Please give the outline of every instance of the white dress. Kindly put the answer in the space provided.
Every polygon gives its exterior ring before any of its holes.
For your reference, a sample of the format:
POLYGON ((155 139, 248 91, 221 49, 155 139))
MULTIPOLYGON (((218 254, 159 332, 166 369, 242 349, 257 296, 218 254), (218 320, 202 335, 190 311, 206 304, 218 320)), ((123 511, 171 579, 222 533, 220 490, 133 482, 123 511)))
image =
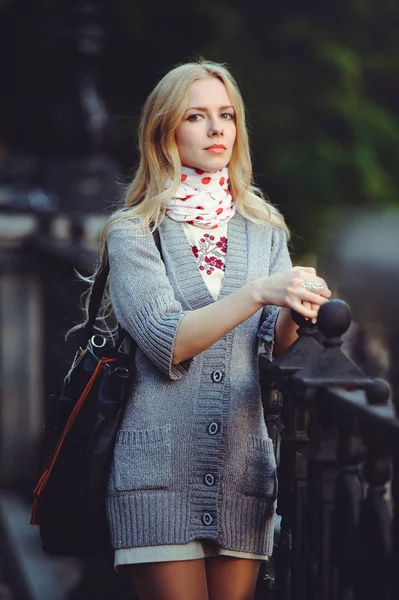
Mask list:
MULTIPOLYGON (((116 570, 123 565, 153 562, 191 560, 222 555, 257 560, 267 560, 269 556, 224 549, 212 540, 201 540, 179 545, 166 545, 139 547, 116 550, 114 554, 114 565, 116 570)), ((221 287, 224 273, 225 259, 227 248, 227 223, 220 225, 215 229, 206 229, 186 223, 181 223, 203 278, 213 298, 217 300, 221 287)))

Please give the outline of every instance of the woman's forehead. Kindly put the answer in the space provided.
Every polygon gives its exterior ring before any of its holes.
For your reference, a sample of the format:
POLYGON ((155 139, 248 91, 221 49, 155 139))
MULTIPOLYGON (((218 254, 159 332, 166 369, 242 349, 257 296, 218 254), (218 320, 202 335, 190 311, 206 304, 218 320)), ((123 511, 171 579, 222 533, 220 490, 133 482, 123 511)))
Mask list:
POLYGON ((194 81, 190 86, 189 95, 187 104, 188 108, 193 107, 198 108, 202 107, 210 108, 216 106, 218 107, 223 106, 229 106, 232 104, 225 86, 224 83, 217 78, 213 77, 212 78, 200 79, 194 81))

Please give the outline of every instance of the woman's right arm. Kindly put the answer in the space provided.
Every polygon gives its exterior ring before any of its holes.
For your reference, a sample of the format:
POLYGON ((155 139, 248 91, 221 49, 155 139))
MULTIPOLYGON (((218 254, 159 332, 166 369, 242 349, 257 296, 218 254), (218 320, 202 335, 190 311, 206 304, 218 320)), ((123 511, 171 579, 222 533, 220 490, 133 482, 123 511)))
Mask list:
POLYGON ((305 317, 313 319, 317 317, 318 308, 329 299, 331 293, 324 280, 318 277, 312 268, 296 266, 286 271, 250 282, 229 296, 196 310, 191 311, 183 316, 179 324, 176 335, 173 354, 173 364, 176 365, 204 351, 227 333, 250 317, 260 309, 267 305, 274 305, 293 309, 305 317), (323 284, 323 289, 317 294, 307 290, 300 285, 302 280, 313 281, 323 284), (309 303, 314 306, 303 305, 302 302, 309 303))
POLYGON ((303 279, 321 281, 311 269, 297 267, 288 269, 278 262, 270 276, 250 282, 229 296, 196 310, 186 311, 176 297, 153 239, 146 230, 122 228, 118 225, 110 230, 107 245, 110 264, 109 289, 114 311, 119 323, 133 338, 152 363, 169 379, 180 379, 189 369, 191 364, 189 359, 210 347, 218 340, 264 306, 273 305, 293 308, 305 316, 312 318, 317 313, 302 305, 302 300, 320 306, 330 294, 325 287, 326 298, 307 291, 298 284, 303 279))

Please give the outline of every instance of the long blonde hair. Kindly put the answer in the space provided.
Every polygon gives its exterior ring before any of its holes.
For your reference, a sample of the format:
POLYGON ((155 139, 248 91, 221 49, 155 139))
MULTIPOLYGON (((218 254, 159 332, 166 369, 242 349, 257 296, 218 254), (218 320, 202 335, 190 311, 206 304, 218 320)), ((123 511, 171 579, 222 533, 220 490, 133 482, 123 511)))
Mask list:
MULTIPOLYGON (((87 281, 92 283, 97 272, 103 265, 107 235, 110 227, 118 221, 124 221, 134 218, 140 225, 140 229, 155 230, 165 217, 165 202, 176 193, 180 182, 181 172, 181 163, 175 139, 175 132, 182 119, 187 107, 191 84, 198 79, 218 78, 225 86, 235 112, 236 122, 236 138, 229 166, 229 175, 231 191, 236 203, 237 211, 245 218, 259 224, 271 224, 285 231, 288 239, 289 232, 281 213, 267 201, 260 190, 252 184, 252 167, 244 104, 236 82, 224 65, 200 59, 196 62, 192 62, 180 65, 169 71, 159 82, 147 98, 143 108, 138 132, 139 162, 135 175, 125 193, 124 206, 112 216, 104 228, 100 240, 100 261, 95 273, 87 281), (165 186, 168 179, 171 183, 166 191, 165 186)), ((112 314, 109 298, 106 292, 102 309, 103 321, 112 314)), ((112 333, 113 329, 106 328, 107 332, 112 333)), ((90 293, 86 302, 86 308, 90 293)))

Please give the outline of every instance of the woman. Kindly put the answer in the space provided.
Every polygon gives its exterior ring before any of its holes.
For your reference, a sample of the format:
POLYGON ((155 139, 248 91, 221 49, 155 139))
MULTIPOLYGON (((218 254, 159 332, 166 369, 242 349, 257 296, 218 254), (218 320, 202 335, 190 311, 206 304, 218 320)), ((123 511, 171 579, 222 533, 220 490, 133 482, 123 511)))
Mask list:
POLYGON ((258 341, 263 340, 268 356, 280 354, 296 339, 296 327, 290 316, 290 308, 312 320, 331 293, 312 268, 292 267, 286 245, 287 230, 283 218, 251 184, 251 166, 243 103, 234 80, 223 66, 202 61, 173 68, 156 86, 144 106, 139 133, 140 163, 126 196, 125 207, 113 216, 104 233, 110 264, 109 293, 113 311, 119 323, 136 342, 135 379, 117 439, 110 476, 107 509, 117 568, 128 568, 141 600, 245 600, 253 597, 259 566, 272 552, 276 494, 275 458, 264 422, 258 378, 258 341), (150 233, 156 228, 159 233, 159 245, 150 233))

